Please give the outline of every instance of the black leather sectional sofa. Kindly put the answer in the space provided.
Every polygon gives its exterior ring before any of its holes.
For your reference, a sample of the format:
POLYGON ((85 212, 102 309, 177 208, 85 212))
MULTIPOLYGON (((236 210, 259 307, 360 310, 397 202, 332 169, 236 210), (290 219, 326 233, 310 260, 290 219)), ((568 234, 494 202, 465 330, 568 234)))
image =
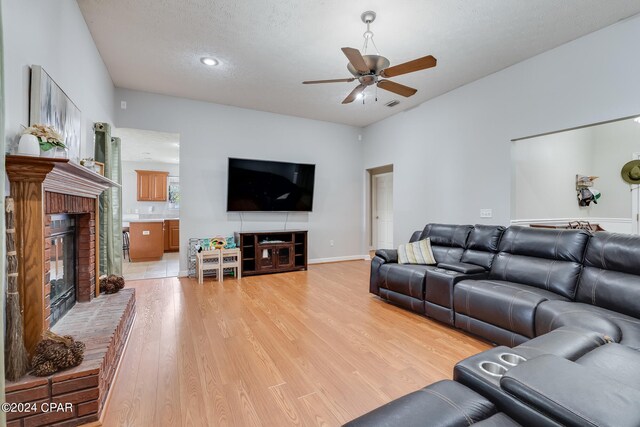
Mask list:
POLYGON ((640 426, 640 236, 601 232, 593 234, 579 230, 557 230, 517 227, 428 224, 423 231, 415 232, 410 241, 430 238, 437 265, 398 265, 396 250, 378 250, 371 264, 370 291, 393 303, 490 340, 499 346, 459 362, 454 369, 454 381, 442 381, 396 400, 353 421, 348 425, 457 426, 476 424, 480 426, 549 425, 640 426))

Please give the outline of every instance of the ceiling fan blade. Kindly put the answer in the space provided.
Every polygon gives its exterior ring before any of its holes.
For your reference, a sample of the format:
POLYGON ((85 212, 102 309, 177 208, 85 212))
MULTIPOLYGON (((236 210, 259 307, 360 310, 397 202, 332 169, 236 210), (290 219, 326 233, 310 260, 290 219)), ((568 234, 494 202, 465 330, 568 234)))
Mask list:
POLYGON ((387 78, 409 73, 434 67, 436 66, 437 62, 436 58, 430 55, 424 57, 401 64, 387 68, 381 72, 380 76, 387 78))
POLYGON ((365 85, 359 84, 342 102, 342 104, 345 104, 353 102, 357 97, 359 94, 363 92, 366 87, 365 85))
POLYGON ((308 81, 304 81, 301 83, 306 84, 312 84, 327 83, 346 82, 351 82, 355 80, 355 78, 345 78, 343 79, 336 79, 322 80, 308 81))
POLYGON ((399 84, 389 80, 382 80, 377 83, 377 86, 380 88, 392 92, 405 97, 409 97, 413 95, 417 92, 417 89, 412 88, 404 85, 399 84))
POLYGON ((345 55, 348 59, 351 64, 358 72, 363 73, 368 73, 370 72, 369 68, 366 63, 358 49, 345 47, 341 49, 345 55))

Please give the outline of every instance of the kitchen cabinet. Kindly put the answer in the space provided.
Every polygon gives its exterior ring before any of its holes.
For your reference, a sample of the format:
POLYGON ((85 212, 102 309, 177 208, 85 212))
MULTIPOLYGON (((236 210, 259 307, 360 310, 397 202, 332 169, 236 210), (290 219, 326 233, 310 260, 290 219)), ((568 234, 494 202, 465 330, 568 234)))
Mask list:
POLYGON ((162 171, 140 170, 136 170, 137 176, 137 201, 152 201, 156 202, 161 201, 167 201, 167 179, 169 172, 162 171))
POLYGON ((148 261, 161 260, 164 252, 164 242, 163 223, 161 219, 160 221, 138 222, 131 222, 129 228, 129 254, 132 262, 141 261, 148 261))
POLYGON ((176 219, 164 220, 164 252, 175 252, 179 251, 180 246, 179 239, 179 220, 176 219))

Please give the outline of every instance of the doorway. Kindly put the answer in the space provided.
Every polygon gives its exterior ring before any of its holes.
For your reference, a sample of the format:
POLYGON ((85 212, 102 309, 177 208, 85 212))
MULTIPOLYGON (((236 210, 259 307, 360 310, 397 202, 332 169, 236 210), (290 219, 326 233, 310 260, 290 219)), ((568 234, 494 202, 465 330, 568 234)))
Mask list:
POLYGON ((179 134, 127 128, 113 129, 113 134, 121 139, 122 153, 123 267, 123 276, 128 280, 165 278, 179 276, 180 244, 180 172, 179 168, 180 138, 179 134))
POLYGON ((370 249, 394 248, 393 235, 393 164, 368 170, 370 177, 370 202, 369 206, 370 238, 370 249))

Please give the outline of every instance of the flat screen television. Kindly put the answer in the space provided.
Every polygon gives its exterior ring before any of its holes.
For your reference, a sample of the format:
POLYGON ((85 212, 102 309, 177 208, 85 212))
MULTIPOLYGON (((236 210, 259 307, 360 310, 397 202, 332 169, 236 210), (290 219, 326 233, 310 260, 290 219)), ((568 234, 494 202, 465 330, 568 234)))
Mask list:
POLYGON ((312 211, 313 203, 315 164, 307 164, 232 158, 229 158, 228 173, 227 211, 236 212, 252 211, 261 212, 269 211, 276 212, 285 212, 292 211, 307 212, 312 211))

